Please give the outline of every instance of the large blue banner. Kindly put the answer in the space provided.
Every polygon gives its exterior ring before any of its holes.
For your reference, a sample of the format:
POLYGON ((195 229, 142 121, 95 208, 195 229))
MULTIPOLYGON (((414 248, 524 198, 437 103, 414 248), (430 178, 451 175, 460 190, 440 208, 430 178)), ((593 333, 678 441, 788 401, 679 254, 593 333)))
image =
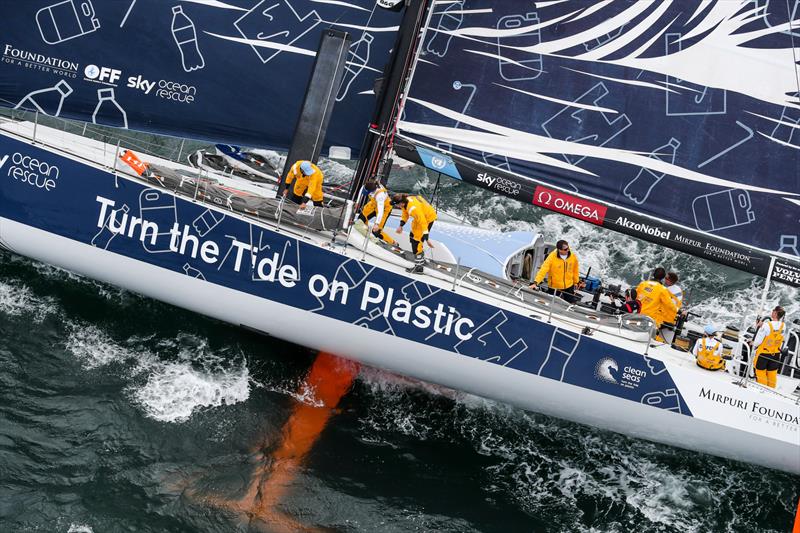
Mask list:
POLYGON ((396 37, 401 15, 378 7, 373 0, 324 1, 304 0, 0 0, 0 105, 28 109, 55 116, 120 127, 250 146, 287 148, 290 144, 323 29, 332 28, 349 32, 353 41, 325 144, 359 149, 374 107, 373 81, 382 72, 396 37))
POLYGON ((568 191, 738 243, 794 257, 800 253, 800 0, 641 2, 626 0, 606 2, 569 0, 556 2, 461 0, 436 7, 417 62, 400 129, 402 136, 507 172, 529 177, 568 191))

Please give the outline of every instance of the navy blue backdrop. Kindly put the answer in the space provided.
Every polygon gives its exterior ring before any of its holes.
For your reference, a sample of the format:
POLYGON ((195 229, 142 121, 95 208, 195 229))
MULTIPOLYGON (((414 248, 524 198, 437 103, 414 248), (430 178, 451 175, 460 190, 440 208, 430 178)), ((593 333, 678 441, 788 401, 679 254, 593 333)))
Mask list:
POLYGON ((373 83, 387 61, 396 36, 401 14, 375 7, 373 0, 354 0, 332 3, 303 0, 25 0, 0 0, 0 105, 37 110, 55 116, 135 129, 251 146, 283 148, 289 147, 322 30, 329 27, 350 32, 352 39, 344 81, 340 86, 326 144, 359 148, 374 107, 373 83))
POLYGON ((788 24, 800 16, 800 3, 736 1, 635 2, 630 0, 549 2, 462 0, 437 7, 422 46, 400 130, 402 137, 509 172, 689 228, 765 250, 800 256, 800 103, 796 60, 800 57, 800 23, 788 24))

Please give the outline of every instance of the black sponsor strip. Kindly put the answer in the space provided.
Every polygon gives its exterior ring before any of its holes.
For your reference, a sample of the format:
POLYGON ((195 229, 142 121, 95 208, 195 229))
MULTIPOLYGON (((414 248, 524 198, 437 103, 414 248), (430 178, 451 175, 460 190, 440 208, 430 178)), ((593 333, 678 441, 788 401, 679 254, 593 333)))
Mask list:
MULTIPOLYGON (((663 221, 657 221, 601 202, 574 197, 578 199, 608 207, 601 226, 650 242, 674 249, 746 272, 764 277, 768 276, 771 258, 769 254, 725 241, 663 221)), ((456 156, 452 158, 462 181, 529 204, 534 204, 534 191, 540 184, 494 168, 483 167, 456 156), (500 189, 492 179, 502 177, 506 184, 500 189)), ((800 264, 784 259, 776 259, 772 280, 800 288, 800 264)), ((395 143, 395 150, 400 157, 424 166, 414 145, 403 138, 395 143)), ((543 183, 541 185, 567 195, 573 194, 543 183)), ((537 203, 538 206, 570 216, 569 214, 537 203)))

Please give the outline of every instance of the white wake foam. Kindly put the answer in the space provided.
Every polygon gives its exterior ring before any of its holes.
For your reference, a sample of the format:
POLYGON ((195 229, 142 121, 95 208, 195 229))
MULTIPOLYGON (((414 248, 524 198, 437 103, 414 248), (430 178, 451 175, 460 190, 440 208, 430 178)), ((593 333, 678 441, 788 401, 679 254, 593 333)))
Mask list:
POLYGON ((13 281, 0 281, 0 312, 8 316, 19 317, 24 315, 31 316, 34 322, 41 322, 49 315, 57 312, 58 306, 55 299, 51 297, 41 297, 36 295, 26 286, 13 281))
POLYGON ((105 332, 94 325, 70 323, 66 347, 88 371, 115 364, 126 364, 124 371, 131 381, 127 391, 132 400, 142 409, 146 416, 162 422, 184 422, 201 409, 230 405, 245 401, 249 397, 251 383, 248 366, 240 353, 232 358, 226 353, 214 353, 209 349, 206 339, 186 334, 179 335, 176 339, 156 340, 153 347, 153 337, 132 337, 122 342, 116 342, 105 332))

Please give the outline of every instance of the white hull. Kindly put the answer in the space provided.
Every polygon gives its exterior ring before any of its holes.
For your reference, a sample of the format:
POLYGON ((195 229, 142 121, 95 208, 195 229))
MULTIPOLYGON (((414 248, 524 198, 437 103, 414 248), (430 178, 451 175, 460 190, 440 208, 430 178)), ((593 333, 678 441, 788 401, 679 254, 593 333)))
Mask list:
MULTIPOLYGON (((277 233, 274 222, 249 219, 239 214, 152 187, 131 176, 114 176, 91 160, 101 149, 69 142, 71 137, 39 128, 49 146, 31 146, 24 138, 2 132, 0 139, 0 242, 15 252, 206 315, 381 368, 519 406, 529 410, 646 439, 800 474, 800 407, 797 396, 776 393, 751 383, 744 389, 735 384, 738 379, 724 372, 711 373, 698 369, 690 358, 664 345, 650 347, 644 355, 646 333, 624 330, 621 323, 598 322, 586 311, 547 318, 548 308, 522 302, 512 294, 492 292, 477 285, 454 287, 452 275, 438 271, 420 278, 406 275, 404 261, 383 250, 351 245, 337 252, 325 247, 331 236, 283 226, 277 233), (130 215, 196 229, 199 237, 234 249, 233 242, 258 244, 259 261, 274 254, 281 264, 296 267, 298 283, 290 287, 253 276, 253 270, 233 268, 221 245, 219 260, 212 263, 164 248, 156 249, 129 235, 118 234, 99 239, 106 230, 99 200, 101 192, 107 205, 128 206, 130 215), (383 319, 382 306, 364 304, 369 284, 402 294, 414 308, 444 306, 471 321, 460 336, 413 324, 395 317, 383 319), (24 156, 47 162, 48 168, 58 168, 57 183, 45 190, 5 176, 12 164, 25 165, 24 156), (346 281, 352 294, 349 302, 311 298, 311 278, 322 275, 329 283, 346 281), (157 196, 158 205, 150 204, 149 195, 157 196), (58 148, 65 142, 71 153, 58 148)), ((9 125, 24 134, 25 125, 9 125)))
MULTIPOLYGON (((307 312, 157 267, 29 227, 7 219, 0 219, 0 241, 17 253, 51 264, 202 314, 269 334, 299 344, 340 355, 366 364, 515 405, 525 409, 646 439, 800 474, 799 446, 718 424, 647 406, 575 386, 463 356, 322 316, 314 316, 310 325, 307 312)), ((682 371, 671 367, 670 372, 682 371)))

